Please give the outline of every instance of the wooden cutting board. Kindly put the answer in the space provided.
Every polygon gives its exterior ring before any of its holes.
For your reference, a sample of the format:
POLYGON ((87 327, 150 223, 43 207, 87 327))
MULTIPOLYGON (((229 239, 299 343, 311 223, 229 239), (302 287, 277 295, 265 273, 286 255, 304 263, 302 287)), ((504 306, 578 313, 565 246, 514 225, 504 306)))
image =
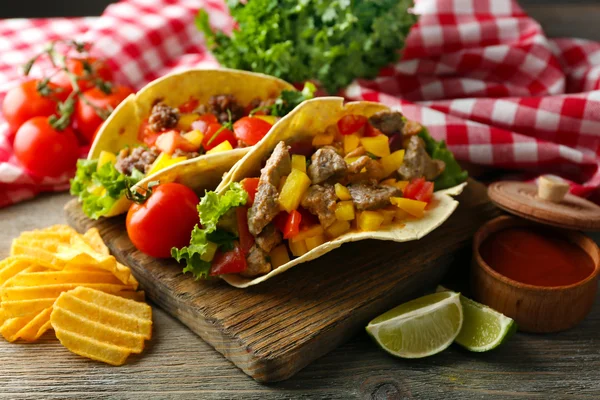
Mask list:
POLYGON ((158 260, 138 252, 127 237, 123 218, 94 221, 85 216, 75 199, 65 206, 68 222, 80 232, 96 226, 112 253, 121 262, 130 266, 149 298, 187 326, 251 377, 260 382, 271 382, 287 379, 311 362, 335 348, 360 330, 375 316, 439 283, 457 251, 469 245, 474 232, 486 221, 501 212, 490 203, 483 185, 471 179, 466 189, 458 198, 460 205, 451 218, 431 234, 416 242, 398 243, 370 240, 348 244, 309 263, 303 264, 262 284, 246 289, 233 288, 221 281, 197 282, 181 272, 182 267, 172 260, 158 260))

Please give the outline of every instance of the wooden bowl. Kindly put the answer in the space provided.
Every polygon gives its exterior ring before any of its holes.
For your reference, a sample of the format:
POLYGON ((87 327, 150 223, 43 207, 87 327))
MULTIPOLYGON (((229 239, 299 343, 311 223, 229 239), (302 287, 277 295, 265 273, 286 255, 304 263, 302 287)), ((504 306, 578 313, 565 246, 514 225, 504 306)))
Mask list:
POLYGON ((526 284, 510 279, 494 270, 486 264, 479 252, 480 247, 486 238, 495 232, 514 227, 541 226, 533 222, 508 216, 501 216, 489 221, 478 230, 474 237, 473 258, 471 273, 471 289, 476 300, 514 319, 521 331, 542 333, 562 331, 573 327, 582 321, 589 312, 594 302, 598 286, 598 278, 600 271, 600 252, 595 242, 579 232, 548 227, 543 228, 552 231, 554 235, 567 240, 584 250, 593 259, 594 269, 591 275, 579 282, 567 286, 545 287, 526 284))

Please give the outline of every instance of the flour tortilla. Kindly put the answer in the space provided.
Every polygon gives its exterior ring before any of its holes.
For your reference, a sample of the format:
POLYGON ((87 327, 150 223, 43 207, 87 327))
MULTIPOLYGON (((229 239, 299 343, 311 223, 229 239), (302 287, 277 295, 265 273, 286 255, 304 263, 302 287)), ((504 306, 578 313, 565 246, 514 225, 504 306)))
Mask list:
MULTIPOLYGON (((227 190, 231 182, 238 182, 247 177, 259 177, 262 164, 280 141, 291 142, 313 137, 335 123, 344 115, 356 114, 368 117, 380 111, 391 110, 382 104, 370 102, 353 102, 345 104, 341 97, 324 97, 306 101, 276 124, 263 140, 239 161, 223 179, 216 191, 221 193, 227 190)), ((434 193, 432 204, 421 219, 407 219, 402 226, 394 225, 375 231, 355 231, 344 234, 313 249, 302 256, 294 259, 265 275, 254 278, 246 278, 236 274, 220 276, 230 285, 240 288, 245 288, 258 284, 284 272, 297 265, 317 258, 339 247, 345 243, 368 239, 386 240, 398 242, 406 242, 422 238, 446 221, 458 206, 458 202, 452 196, 459 195, 467 184, 466 183, 434 193)))
MULTIPOLYGON (((282 80, 262 74, 226 69, 192 69, 167 75, 150 83, 135 94, 130 95, 114 110, 98 132, 88 155, 88 159, 97 159, 102 150, 117 153, 126 146, 139 145, 138 134, 141 123, 148 117, 155 102, 160 101, 175 108, 187 101, 192 97, 198 100, 200 104, 207 104, 211 96, 222 94, 233 94, 241 104, 247 104, 257 97, 263 99, 277 97, 282 90, 294 90, 293 86, 282 80)), ((214 189, 220 182, 225 173, 251 149, 247 147, 209 155, 203 155, 171 166, 144 178, 136 186, 146 187, 149 182, 157 180, 161 182, 176 182, 181 183, 199 192, 214 189)), ((117 201, 106 217, 110 217, 126 212, 131 202, 123 198, 117 201)))

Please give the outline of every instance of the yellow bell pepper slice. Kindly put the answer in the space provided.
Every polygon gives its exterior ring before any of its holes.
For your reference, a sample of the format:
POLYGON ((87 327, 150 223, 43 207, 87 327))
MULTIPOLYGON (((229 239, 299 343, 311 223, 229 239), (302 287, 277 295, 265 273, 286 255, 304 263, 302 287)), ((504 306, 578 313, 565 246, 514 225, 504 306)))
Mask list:
POLYGON ((273 270, 289 262, 290 259, 287 248, 285 244, 281 244, 270 251, 269 255, 271 263, 273 270))
POLYGON ((97 172, 105 163, 110 163, 114 165, 116 162, 116 156, 114 153, 107 151, 101 151, 99 157, 98 156, 97 172))
POLYGON ((300 232, 295 236, 289 239, 292 242, 302 241, 310 237, 321 235, 325 232, 323 228, 320 224, 315 224, 317 225, 314 225, 309 228, 300 230, 300 232))
POLYGON ((342 221, 352 221, 355 217, 354 205, 352 201, 341 201, 336 204, 335 213, 336 219, 342 221))
POLYGON ((395 217, 396 213, 396 209, 394 208, 385 208, 378 211, 383 215, 384 219, 381 225, 383 226, 390 225, 393 221, 395 217))
POLYGON ((330 132, 325 132, 323 133, 317 134, 317 135, 313 137, 312 144, 315 147, 321 147, 332 144, 334 140, 334 134, 330 132))
POLYGON ((292 168, 300 171, 304 173, 306 173, 306 158, 304 155, 300 155, 294 154, 293 156, 292 154, 291 162, 292 168))
POLYGON ((302 241, 297 241, 295 242, 289 241, 289 244, 290 250, 295 257, 299 257, 307 253, 308 251, 306 244, 304 240, 300 240, 302 241))
POLYGON ((339 221, 339 220, 335 222, 329 227, 326 230, 327 235, 331 238, 335 238, 349 231, 351 228, 350 222, 346 221, 339 221))
POLYGON ((376 156, 381 157, 390 156, 390 150, 388 142, 388 137, 385 135, 378 135, 374 137, 364 137, 359 140, 366 151, 376 156))
POLYGON ((390 175, 395 171, 402 165, 404 157, 405 151, 404 149, 398 150, 394 152, 387 156, 381 157, 380 162, 383 168, 384 174, 386 177, 390 175))
POLYGON ((420 218, 424 215, 424 210, 428 203, 420 201, 405 198, 397 197, 391 197, 390 199, 391 203, 395 205, 407 213, 415 217, 420 218))
POLYGON ((253 118, 256 118, 261 119, 267 122, 272 125, 274 125, 279 119, 279 117, 268 115, 253 115, 253 118))
POLYGON ((343 136, 343 143, 344 153, 347 154, 359 147, 360 140, 360 136, 358 134, 354 133, 352 134, 343 136))
POLYGON ((176 128, 181 131, 187 131, 191 129, 191 124, 199 118, 199 115, 194 113, 185 113, 180 115, 176 128))
POLYGON ((305 243, 308 251, 309 251, 321 245, 327 240, 325 238, 323 234, 311 237, 310 237, 305 240, 305 243))
POLYGON ((307 174, 296 169, 292 169, 291 173, 287 178, 280 192, 279 201, 281 209, 290 212, 297 209, 303 197, 311 184, 311 181, 307 174))
POLYGON ((213 154, 232 150, 233 148, 229 142, 229 141, 226 140, 221 143, 205 153, 208 154, 206 155, 213 154))
POLYGON ((380 212, 374 211, 362 211, 358 216, 357 221, 358 229, 365 231, 374 231, 380 228, 385 218, 380 212))
POLYGON ((336 195, 340 200, 344 201, 351 200, 352 198, 350 192, 347 187, 337 182, 334 186, 336 195))
POLYGON ((146 175, 150 175, 155 173, 170 166, 180 162, 186 160, 186 156, 176 157, 172 158, 169 154, 162 152, 157 158, 152 165, 150 169, 146 175))
POLYGON ((198 130, 192 130, 182 135, 184 139, 185 139, 191 143, 198 148, 201 146, 203 138, 204 138, 204 134, 198 130))

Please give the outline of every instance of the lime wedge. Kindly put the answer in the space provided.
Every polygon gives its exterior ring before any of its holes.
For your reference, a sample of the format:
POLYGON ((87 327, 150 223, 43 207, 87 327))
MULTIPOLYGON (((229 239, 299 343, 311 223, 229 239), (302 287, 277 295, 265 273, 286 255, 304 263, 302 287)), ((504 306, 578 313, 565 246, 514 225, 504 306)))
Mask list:
POLYGON ((445 349, 454 341, 460 330, 463 322, 463 314, 459 294, 453 292, 446 291, 428 295, 405 303, 375 318, 367 325, 366 330, 379 345, 383 349, 392 355, 404 358, 421 358, 441 352, 445 349))
MULTIPOLYGON (((482 304, 467 298, 461 295, 460 300, 463 307, 464 321, 462 328, 455 341, 460 345, 470 351, 477 352, 484 352, 495 348, 506 341, 517 330, 517 326, 514 320, 482 304)), ((449 290, 439 285, 436 292, 441 293, 449 290)))

